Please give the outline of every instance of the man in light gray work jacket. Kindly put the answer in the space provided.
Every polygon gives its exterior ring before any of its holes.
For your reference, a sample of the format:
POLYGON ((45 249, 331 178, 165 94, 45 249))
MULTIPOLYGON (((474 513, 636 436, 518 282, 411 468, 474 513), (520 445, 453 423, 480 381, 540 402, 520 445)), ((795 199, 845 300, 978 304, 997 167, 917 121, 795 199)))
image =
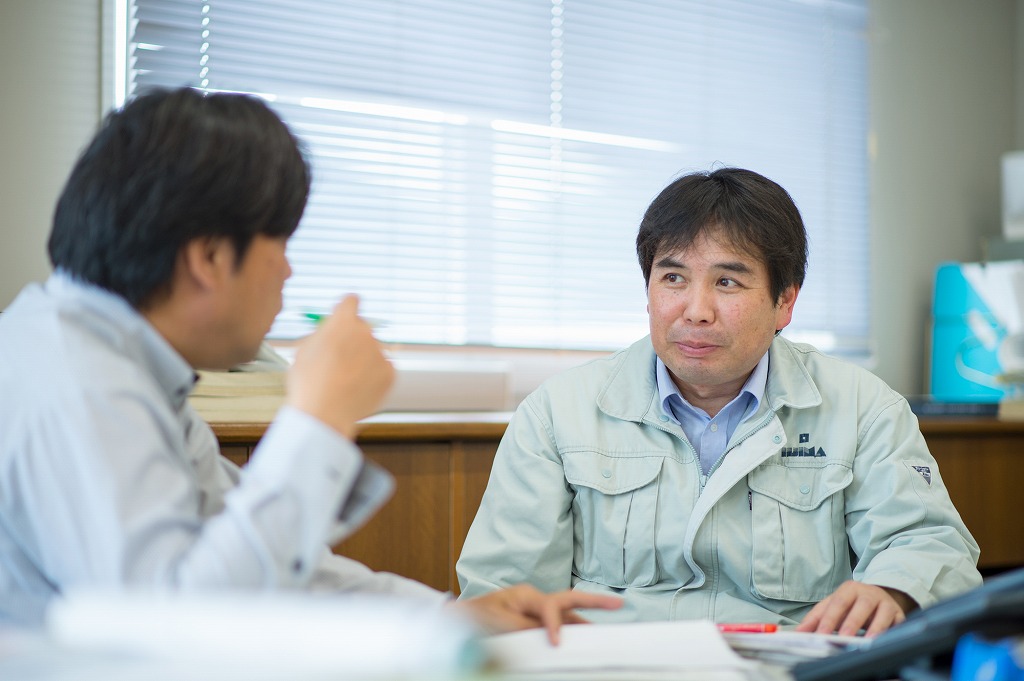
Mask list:
POLYGON ((648 208, 637 236, 637 251, 647 286, 651 335, 617 353, 555 376, 521 403, 498 450, 490 480, 457 567, 464 598, 525 581, 545 590, 569 588, 624 596, 626 605, 617 612, 595 613, 595 619, 646 620, 706 618, 721 622, 774 622, 807 631, 876 634, 903 620, 907 612, 979 585, 978 547, 953 506, 907 401, 867 371, 777 335, 790 322, 806 269, 807 239, 801 216, 787 192, 773 181, 747 170, 727 168, 681 177, 666 188, 648 208))

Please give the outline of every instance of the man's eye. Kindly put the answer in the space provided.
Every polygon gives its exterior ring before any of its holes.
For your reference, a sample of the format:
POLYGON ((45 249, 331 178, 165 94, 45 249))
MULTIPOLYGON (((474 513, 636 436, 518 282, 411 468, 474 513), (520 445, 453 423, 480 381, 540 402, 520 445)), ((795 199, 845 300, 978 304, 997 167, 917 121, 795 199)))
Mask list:
POLYGON ((670 274, 665 275, 665 280, 670 283, 679 283, 683 280, 681 276, 677 274, 670 273, 670 274))
POLYGON ((724 278, 719 279, 719 285, 723 287, 730 288, 738 286, 738 282, 730 278, 722 277, 724 278))

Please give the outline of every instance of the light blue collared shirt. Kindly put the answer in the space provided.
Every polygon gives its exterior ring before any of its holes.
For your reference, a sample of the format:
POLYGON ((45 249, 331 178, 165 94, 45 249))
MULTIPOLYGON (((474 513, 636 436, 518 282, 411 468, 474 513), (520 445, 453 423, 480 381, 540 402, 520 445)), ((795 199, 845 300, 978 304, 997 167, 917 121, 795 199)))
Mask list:
POLYGON ((753 370, 737 396, 712 418, 706 411, 690 404, 682 395, 670 375, 668 368, 659 357, 656 361, 656 373, 660 400, 665 414, 682 428, 698 457, 705 476, 723 455, 737 426, 756 412, 764 395, 768 373, 769 353, 766 352, 753 370))
POLYGON ((195 382, 193 369, 142 315, 117 296, 57 272, 44 285, 30 284, 0 317, 0 555, 0 619, 28 624, 40 621, 48 601, 71 588, 274 589, 329 589, 417 594, 440 602, 444 597, 423 585, 370 569, 326 551, 381 501, 373 470, 353 444, 310 415, 285 405, 264 435, 244 473, 220 455, 215 435, 186 400, 195 382))

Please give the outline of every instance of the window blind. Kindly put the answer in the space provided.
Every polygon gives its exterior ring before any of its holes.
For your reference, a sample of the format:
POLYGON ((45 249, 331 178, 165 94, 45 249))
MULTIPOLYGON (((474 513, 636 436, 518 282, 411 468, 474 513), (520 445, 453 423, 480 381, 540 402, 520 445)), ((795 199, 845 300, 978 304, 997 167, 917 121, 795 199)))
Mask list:
POLYGON ((635 257, 634 238, 644 208, 665 185, 683 172, 723 165, 748 166, 787 187, 803 213, 810 238, 810 268, 788 336, 808 339, 835 353, 856 355, 868 353, 868 296, 866 0, 514 0, 288 0, 129 0, 126 89, 129 95, 164 85, 256 93, 266 98, 305 143, 315 171, 311 201, 288 251, 294 271, 271 336, 288 339, 310 331, 303 313, 327 311, 346 291, 361 294, 363 313, 384 322, 377 335, 391 342, 547 348, 611 349, 624 346, 647 332, 644 283, 635 257))

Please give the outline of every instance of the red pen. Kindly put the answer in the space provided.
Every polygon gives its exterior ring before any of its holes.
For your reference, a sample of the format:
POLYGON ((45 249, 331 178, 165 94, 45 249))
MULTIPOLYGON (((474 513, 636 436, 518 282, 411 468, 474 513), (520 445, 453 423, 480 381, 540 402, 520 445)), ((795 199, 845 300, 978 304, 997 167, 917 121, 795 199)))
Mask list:
POLYGON ((725 633, 773 633, 777 631, 777 625, 772 623, 727 623, 717 625, 720 632, 725 633))

